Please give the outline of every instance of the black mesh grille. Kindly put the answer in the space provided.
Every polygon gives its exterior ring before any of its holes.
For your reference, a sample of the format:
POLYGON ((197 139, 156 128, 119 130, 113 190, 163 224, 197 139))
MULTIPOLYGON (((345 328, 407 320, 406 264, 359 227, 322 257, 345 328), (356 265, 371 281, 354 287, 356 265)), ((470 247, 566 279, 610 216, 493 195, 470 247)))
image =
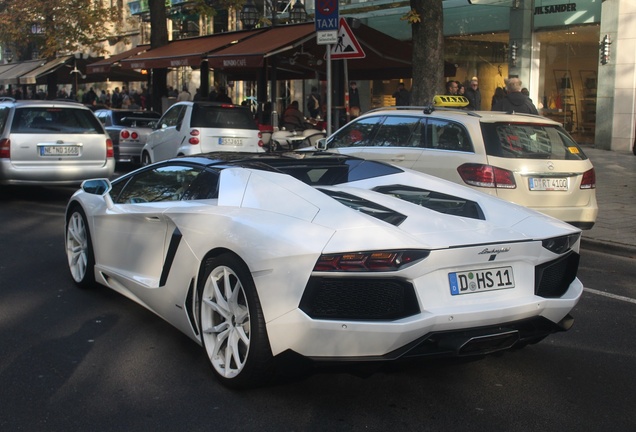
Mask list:
POLYGON ((567 290, 569 286, 574 280, 576 276, 578 268, 580 255, 574 252, 571 252, 563 257, 536 267, 535 272, 535 294, 542 297, 550 298, 561 297, 567 290))
POLYGON ((312 318, 323 319, 374 320, 391 320, 398 319, 413 315, 420 311, 413 287, 410 283, 396 279, 330 278, 315 277, 310 279, 300 304, 300 308, 312 318))

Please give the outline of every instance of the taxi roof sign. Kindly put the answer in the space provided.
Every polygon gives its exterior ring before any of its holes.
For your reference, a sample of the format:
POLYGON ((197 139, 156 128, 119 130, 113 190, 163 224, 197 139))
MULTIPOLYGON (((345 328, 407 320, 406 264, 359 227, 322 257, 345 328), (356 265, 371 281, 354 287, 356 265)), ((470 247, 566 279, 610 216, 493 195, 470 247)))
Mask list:
POLYGON ((445 107, 462 108, 468 105, 469 103, 468 99, 464 96, 458 95, 435 95, 433 99, 433 105, 436 107, 445 107))

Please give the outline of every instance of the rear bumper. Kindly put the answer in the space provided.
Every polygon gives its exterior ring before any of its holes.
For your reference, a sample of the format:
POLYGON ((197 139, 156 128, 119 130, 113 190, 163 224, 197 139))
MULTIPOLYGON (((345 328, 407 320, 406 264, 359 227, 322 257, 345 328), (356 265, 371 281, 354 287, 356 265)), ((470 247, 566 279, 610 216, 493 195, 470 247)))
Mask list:
POLYGON ((0 160, 0 184, 19 185, 74 185, 91 178, 109 178, 114 174, 115 168, 115 158, 110 158, 105 161, 103 165, 84 165, 80 164, 74 165, 61 165, 54 167, 49 166, 41 167, 36 166, 20 167, 15 165, 8 159, 4 159, 0 160))

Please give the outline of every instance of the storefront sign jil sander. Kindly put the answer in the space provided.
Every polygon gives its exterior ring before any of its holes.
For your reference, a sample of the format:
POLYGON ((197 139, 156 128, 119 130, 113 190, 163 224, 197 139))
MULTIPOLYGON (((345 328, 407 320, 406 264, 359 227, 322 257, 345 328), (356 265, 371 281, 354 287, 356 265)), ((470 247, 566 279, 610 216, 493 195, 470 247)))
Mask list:
POLYGON ((534 15, 538 15, 567 12, 577 12, 577 3, 566 3, 566 4, 562 4, 547 6, 541 6, 535 7, 534 15))

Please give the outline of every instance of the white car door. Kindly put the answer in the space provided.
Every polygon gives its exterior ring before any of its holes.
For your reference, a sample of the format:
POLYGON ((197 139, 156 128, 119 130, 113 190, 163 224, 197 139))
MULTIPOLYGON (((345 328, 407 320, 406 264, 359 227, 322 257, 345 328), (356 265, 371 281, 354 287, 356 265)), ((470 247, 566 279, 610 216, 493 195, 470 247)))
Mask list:
POLYGON ((331 137, 328 144, 329 150, 366 159, 380 161, 404 167, 411 168, 422 152, 419 128, 420 118, 411 116, 390 116, 381 115, 364 118, 349 124, 338 131, 331 137))
POLYGON ((183 120, 186 113, 186 108, 190 108, 183 105, 177 104, 169 108, 157 124, 157 128, 150 135, 147 143, 147 147, 150 151, 152 160, 154 162, 165 160, 177 156, 178 150, 185 138, 183 120))

